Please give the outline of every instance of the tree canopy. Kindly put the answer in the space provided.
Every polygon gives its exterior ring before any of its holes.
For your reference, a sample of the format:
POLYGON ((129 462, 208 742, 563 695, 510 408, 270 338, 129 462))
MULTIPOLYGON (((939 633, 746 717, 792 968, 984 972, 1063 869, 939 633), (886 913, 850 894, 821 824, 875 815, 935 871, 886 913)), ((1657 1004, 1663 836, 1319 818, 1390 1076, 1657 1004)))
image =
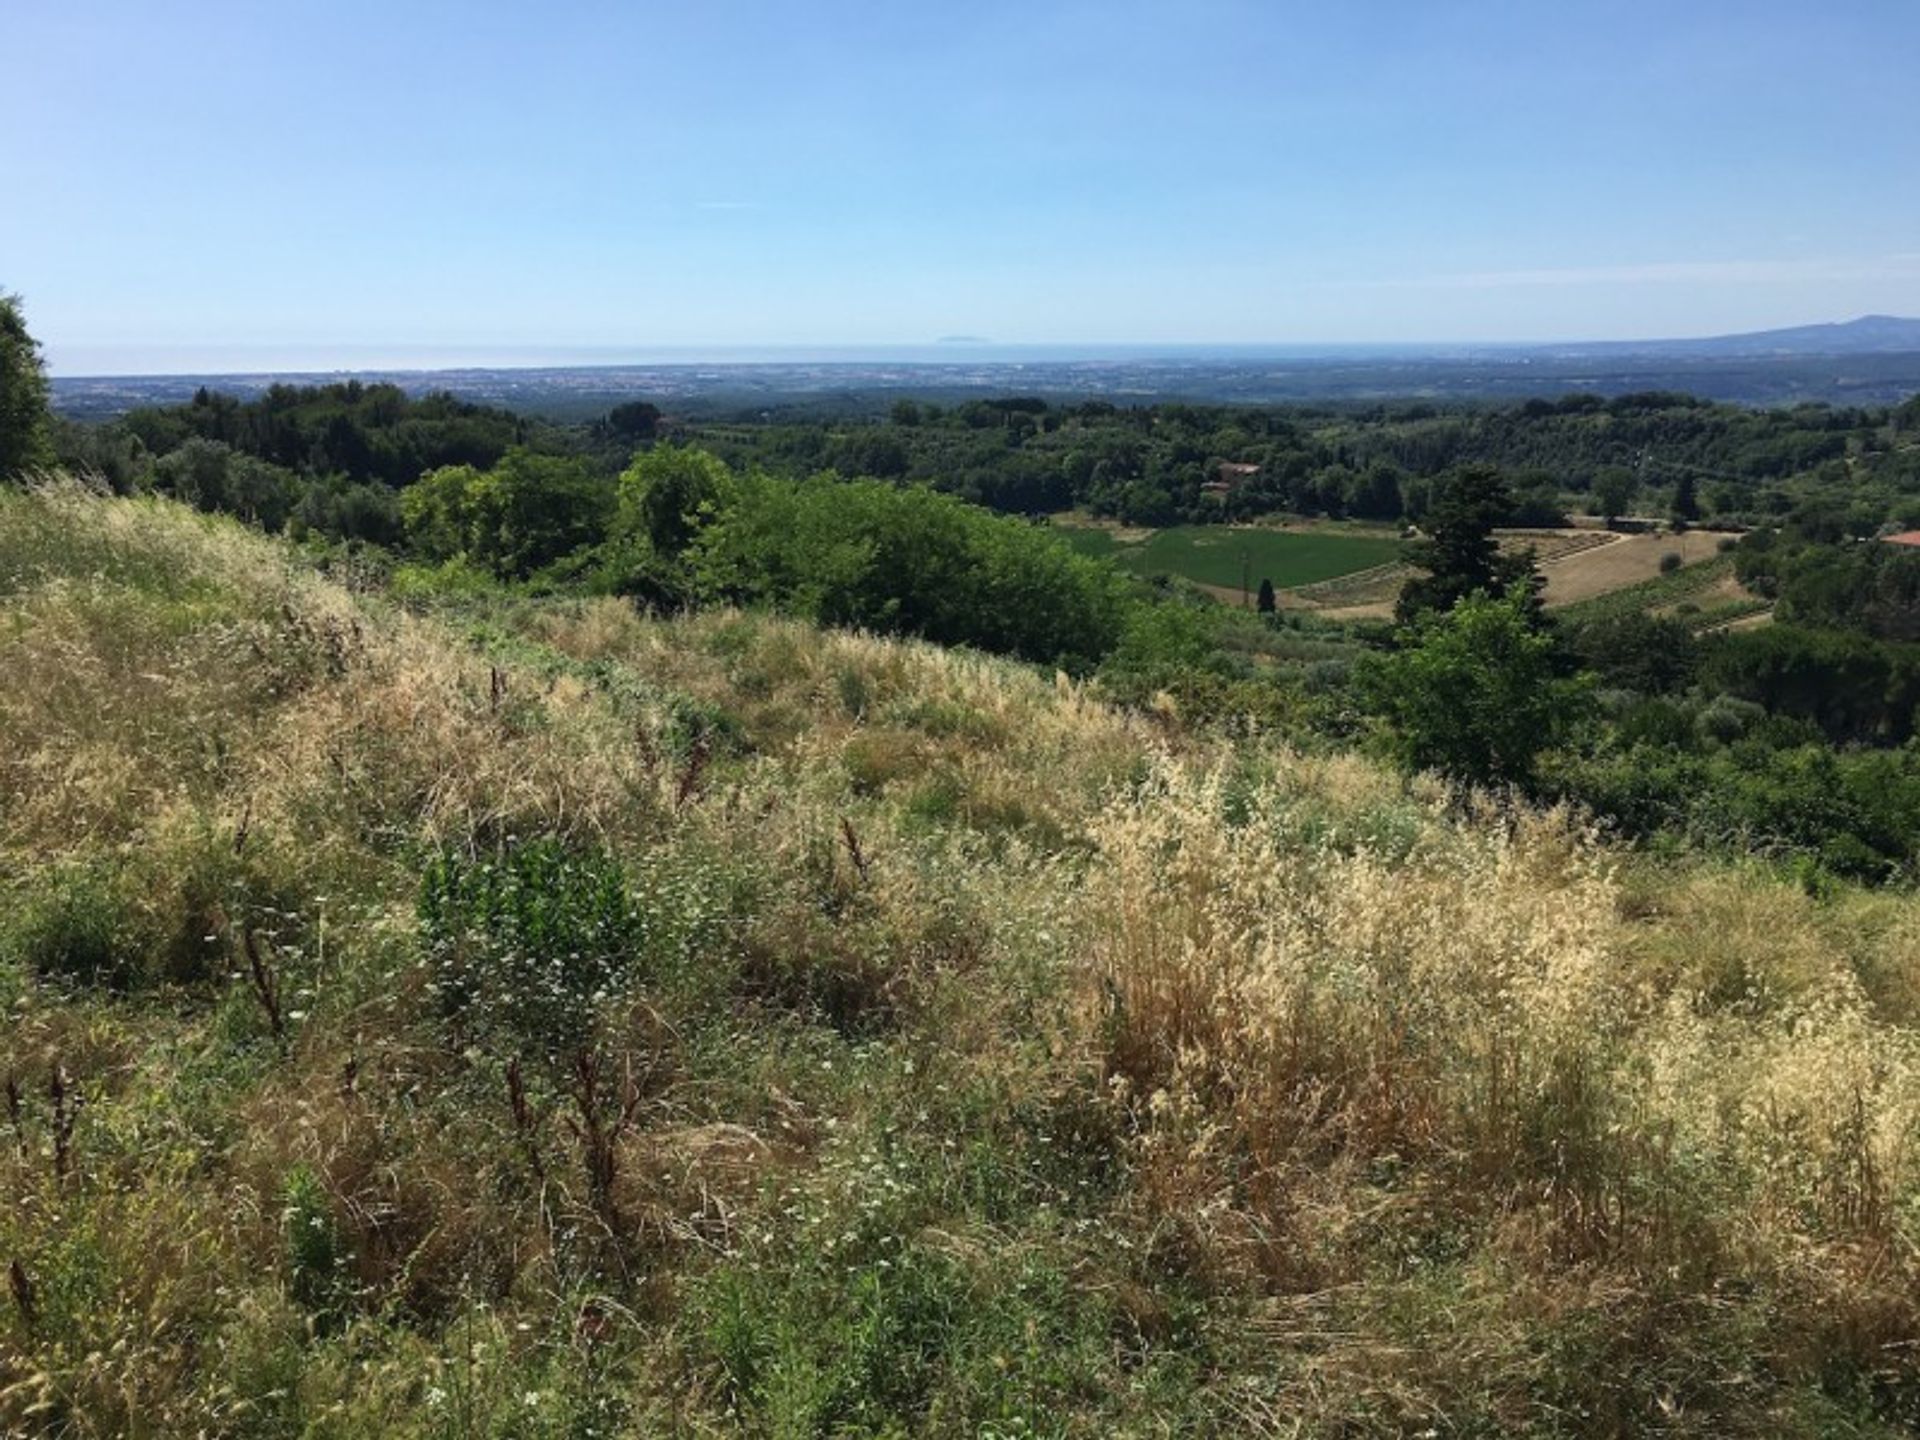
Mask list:
POLYGON ((964 644, 1075 669, 1089 668, 1114 647, 1125 617, 1124 582, 1110 567, 1077 554, 1044 529, 990 513, 923 488, 822 476, 801 482, 750 473, 740 477, 728 509, 701 532, 690 551, 701 592, 710 598, 789 609, 830 624, 918 635, 944 644, 964 644))
POLYGON ((1610 525, 1627 513, 1641 487, 1638 477, 1628 468, 1616 465, 1603 468, 1593 478, 1591 493, 1596 510, 1610 525))
POLYGON ((1470 465, 1457 468, 1436 484, 1424 521, 1424 536, 1406 546, 1406 561, 1428 573, 1405 584, 1397 603, 1397 616, 1406 623, 1428 612, 1447 610, 1473 594, 1497 596, 1515 592, 1531 598, 1537 583, 1531 551, 1503 555, 1493 530, 1507 521, 1515 500, 1501 472, 1490 466, 1470 465))
POLYGON ((1375 711, 1386 722, 1391 749, 1407 769, 1435 771, 1460 784, 1476 786, 1525 785, 1533 778, 1535 758, 1567 733, 1580 711, 1582 686, 1560 675, 1553 639, 1534 626, 1524 596, 1473 593, 1445 612, 1428 614, 1400 649, 1377 658, 1367 671, 1366 686, 1375 711))
POLYGON ((54 457, 49 434, 48 387, 39 346, 28 331, 19 297, 0 291, 0 480, 52 463, 54 457))
POLYGON ((432 470, 403 492, 401 504, 409 540, 423 557, 436 561, 463 557, 502 576, 523 577, 574 552, 599 543, 604 538, 614 503, 614 488, 581 460, 543 455, 517 446, 486 472, 466 464, 432 470))

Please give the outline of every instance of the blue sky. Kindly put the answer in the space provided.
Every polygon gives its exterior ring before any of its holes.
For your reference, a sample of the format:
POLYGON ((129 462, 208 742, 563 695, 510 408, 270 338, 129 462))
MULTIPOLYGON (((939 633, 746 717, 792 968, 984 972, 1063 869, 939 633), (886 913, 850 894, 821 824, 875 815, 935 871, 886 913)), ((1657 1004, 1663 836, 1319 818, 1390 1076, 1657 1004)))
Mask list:
POLYGON ((189 368, 215 354, 275 358, 288 368, 433 355, 498 358, 738 346, 908 345, 960 333, 1007 343, 1292 343, 1607 338, 1708 333, 1920 309, 1920 4, 1913 0, 1617 0, 1082 3, 744 3, 364 3, 0 0, 0 287, 20 292, 57 372, 189 368))

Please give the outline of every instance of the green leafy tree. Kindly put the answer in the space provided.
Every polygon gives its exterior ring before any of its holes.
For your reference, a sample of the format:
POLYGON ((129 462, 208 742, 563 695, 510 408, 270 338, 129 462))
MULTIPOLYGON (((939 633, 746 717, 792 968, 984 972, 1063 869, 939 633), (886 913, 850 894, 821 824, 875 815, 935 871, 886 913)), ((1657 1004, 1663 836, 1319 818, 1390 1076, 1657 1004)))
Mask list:
POLYGON ((1638 611, 1594 620, 1572 631, 1568 646, 1584 667, 1595 673, 1606 686, 1633 691, 1645 696, 1676 693, 1692 682, 1699 659, 1699 645, 1689 625, 1675 616, 1654 616, 1638 611))
POLYGON ((1691 472, 1680 474, 1676 482, 1671 509, 1671 516, 1677 524, 1690 524, 1700 518, 1700 508, 1697 490, 1697 483, 1691 472))
POLYGON ((1501 553, 1495 530, 1512 511, 1513 496, 1500 470, 1488 465, 1463 465, 1448 473, 1434 488, 1423 521, 1426 534, 1406 547, 1406 562, 1427 572, 1404 585, 1397 606, 1397 617, 1406 624, 1431 611, 1447 611, 1467 596, 1519 594, 1535 607, 1539 581, 1530 550, 1510 555, 1501 553))
POLYGON ((1622 466, 1607 466, 1595 473, 1592 485, 1592 500, 1595 510, 1610 525, 1628 511, 1639 490, 1639 478, 1630 470, 1622 466))
POLYGON ((1585 683, 1561 677, 1553 639, 1534 626, 1524 595, 1467 596, 1447 612, 1427 615, 1401 649, 1376 659, 1363 673, 1363 690, 1374 713, 1384 720, 1395 757, 1411 771, 1434 771, 1466 786, 1528 785, 1539 753, 1567 733, 1581 713, 1585 683))
POLYGON ((469 535, 477 523, 478 491, 483 481, 483 472, 469 465, 439 467, 428 472, 401 493, 401 509, 409 545, 419 555, 432 561, 444 561, 466 554, 473 542, 469 535))
POLYGON ((627 442, 648 441, 655 439, 662 413, 653 403, 642 401, 632 401, 613 407, 603 422, 603 430, 615 439, 627 442))
POLYGON ((162 491, 201 510, 214 511, 226 509, 230 503, 230 477, 234 456, 231 447, 219 441, 195 437, 162 458, 156 466, 156 483, 162 491))
POLYGON ((712 454, 692 448, 663 445, 636 456, 619 478, 614 529, 615 538, 630 542, 640 541, 663 556, 676 556, 725 508, 736 488, 730 468, 712 454))
POLYGON ((1386 463, 1377 461, 1347 481, 1343 504, 1346 512, 1357 517, 1384 520, 1398 518, 1404 511, 1402 484, 1405 477, 1398 468, 1386 463))
POLYGON ((53 458, 49 425, 48 386, 38 345, 27 330, 19 297, 0 291, 0 480, 50 464, 53 458))
POLYGON ((1256 601, 1258 613, 1265 614, 1272 614, 1276 611, 1277 605, 1275 590, 1270 578, 1263 578, 1260 583, 1256 601))
POLYGON ((613 489, 581 460, 545 455, 516 446, 487 472, 466 464, 429 471, 403 493, 401 505, 409 542, 425 559, 442 560, 463 556, 504 576, 523 577, 574 552, 603 540, 614 505, 613 489))
POLYGON ((220 442, 195 437, 161 459, 155 467, 154 480, 160 489, 201 510, 231 512, 268 530, 277 531, 285 524, 300 496, 300 486, 294 474, 220 442))
POLYGON ((378 482, 397 489, 429 470, 453 465, 494 466, 514 443, 524 440, 532 424, 507 412, 462 402, 442 392, 411 399, 396 386, 349 381, 322 387, 274 386, 251 402, 201 388, 188 405, 130 410, 122 423, 156 458, 167 454, 191 437, 216 441, 312 480, 336 474, 354 482, 378 482))
POLYGON ((1048 530, 918 487, 824 475, 797 482, 752 472, 737 477, 734 499, 687 550, 688 569, 701 599, 765 605, 835 625, 919 635, 945 645, 965 644, 1073 669, 1088 669, 1115 646, 1125 617, 1125 584, 1112 566, 1075 553, 1048 530))

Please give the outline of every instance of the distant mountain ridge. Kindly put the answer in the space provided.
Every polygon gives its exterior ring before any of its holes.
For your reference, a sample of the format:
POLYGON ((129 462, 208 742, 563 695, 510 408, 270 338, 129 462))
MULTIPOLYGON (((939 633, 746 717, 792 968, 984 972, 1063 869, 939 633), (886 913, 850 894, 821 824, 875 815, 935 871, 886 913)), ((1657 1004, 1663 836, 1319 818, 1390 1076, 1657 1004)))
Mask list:
POLYGON ((1920 352, 1920 319, 1883 315, 1866 315, 1847 322, 1825 323, 1728 335, 1682 339, 1613 341, 1526 347, 1535 353, 1566 358, 1605 357, 1636 355, 1696 358, 1791 357, 1839 356, 1920 352))

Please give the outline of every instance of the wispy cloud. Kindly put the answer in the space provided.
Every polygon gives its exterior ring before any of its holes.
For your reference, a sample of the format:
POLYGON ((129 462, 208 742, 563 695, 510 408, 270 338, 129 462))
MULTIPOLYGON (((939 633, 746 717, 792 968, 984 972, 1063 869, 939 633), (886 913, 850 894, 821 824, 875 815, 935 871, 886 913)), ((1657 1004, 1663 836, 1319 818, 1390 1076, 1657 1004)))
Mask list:
POLYGON ((1870 257, 1833 257, 1797 260, 1740 259, 1660 262, 1605 266, 1561 267, 1449 274, 1358 282, 1368 288, 1489 289, 1615 285, 1742 285, 1845 281, 1920 280, 1920 253, 1904 252, 1870 257))

